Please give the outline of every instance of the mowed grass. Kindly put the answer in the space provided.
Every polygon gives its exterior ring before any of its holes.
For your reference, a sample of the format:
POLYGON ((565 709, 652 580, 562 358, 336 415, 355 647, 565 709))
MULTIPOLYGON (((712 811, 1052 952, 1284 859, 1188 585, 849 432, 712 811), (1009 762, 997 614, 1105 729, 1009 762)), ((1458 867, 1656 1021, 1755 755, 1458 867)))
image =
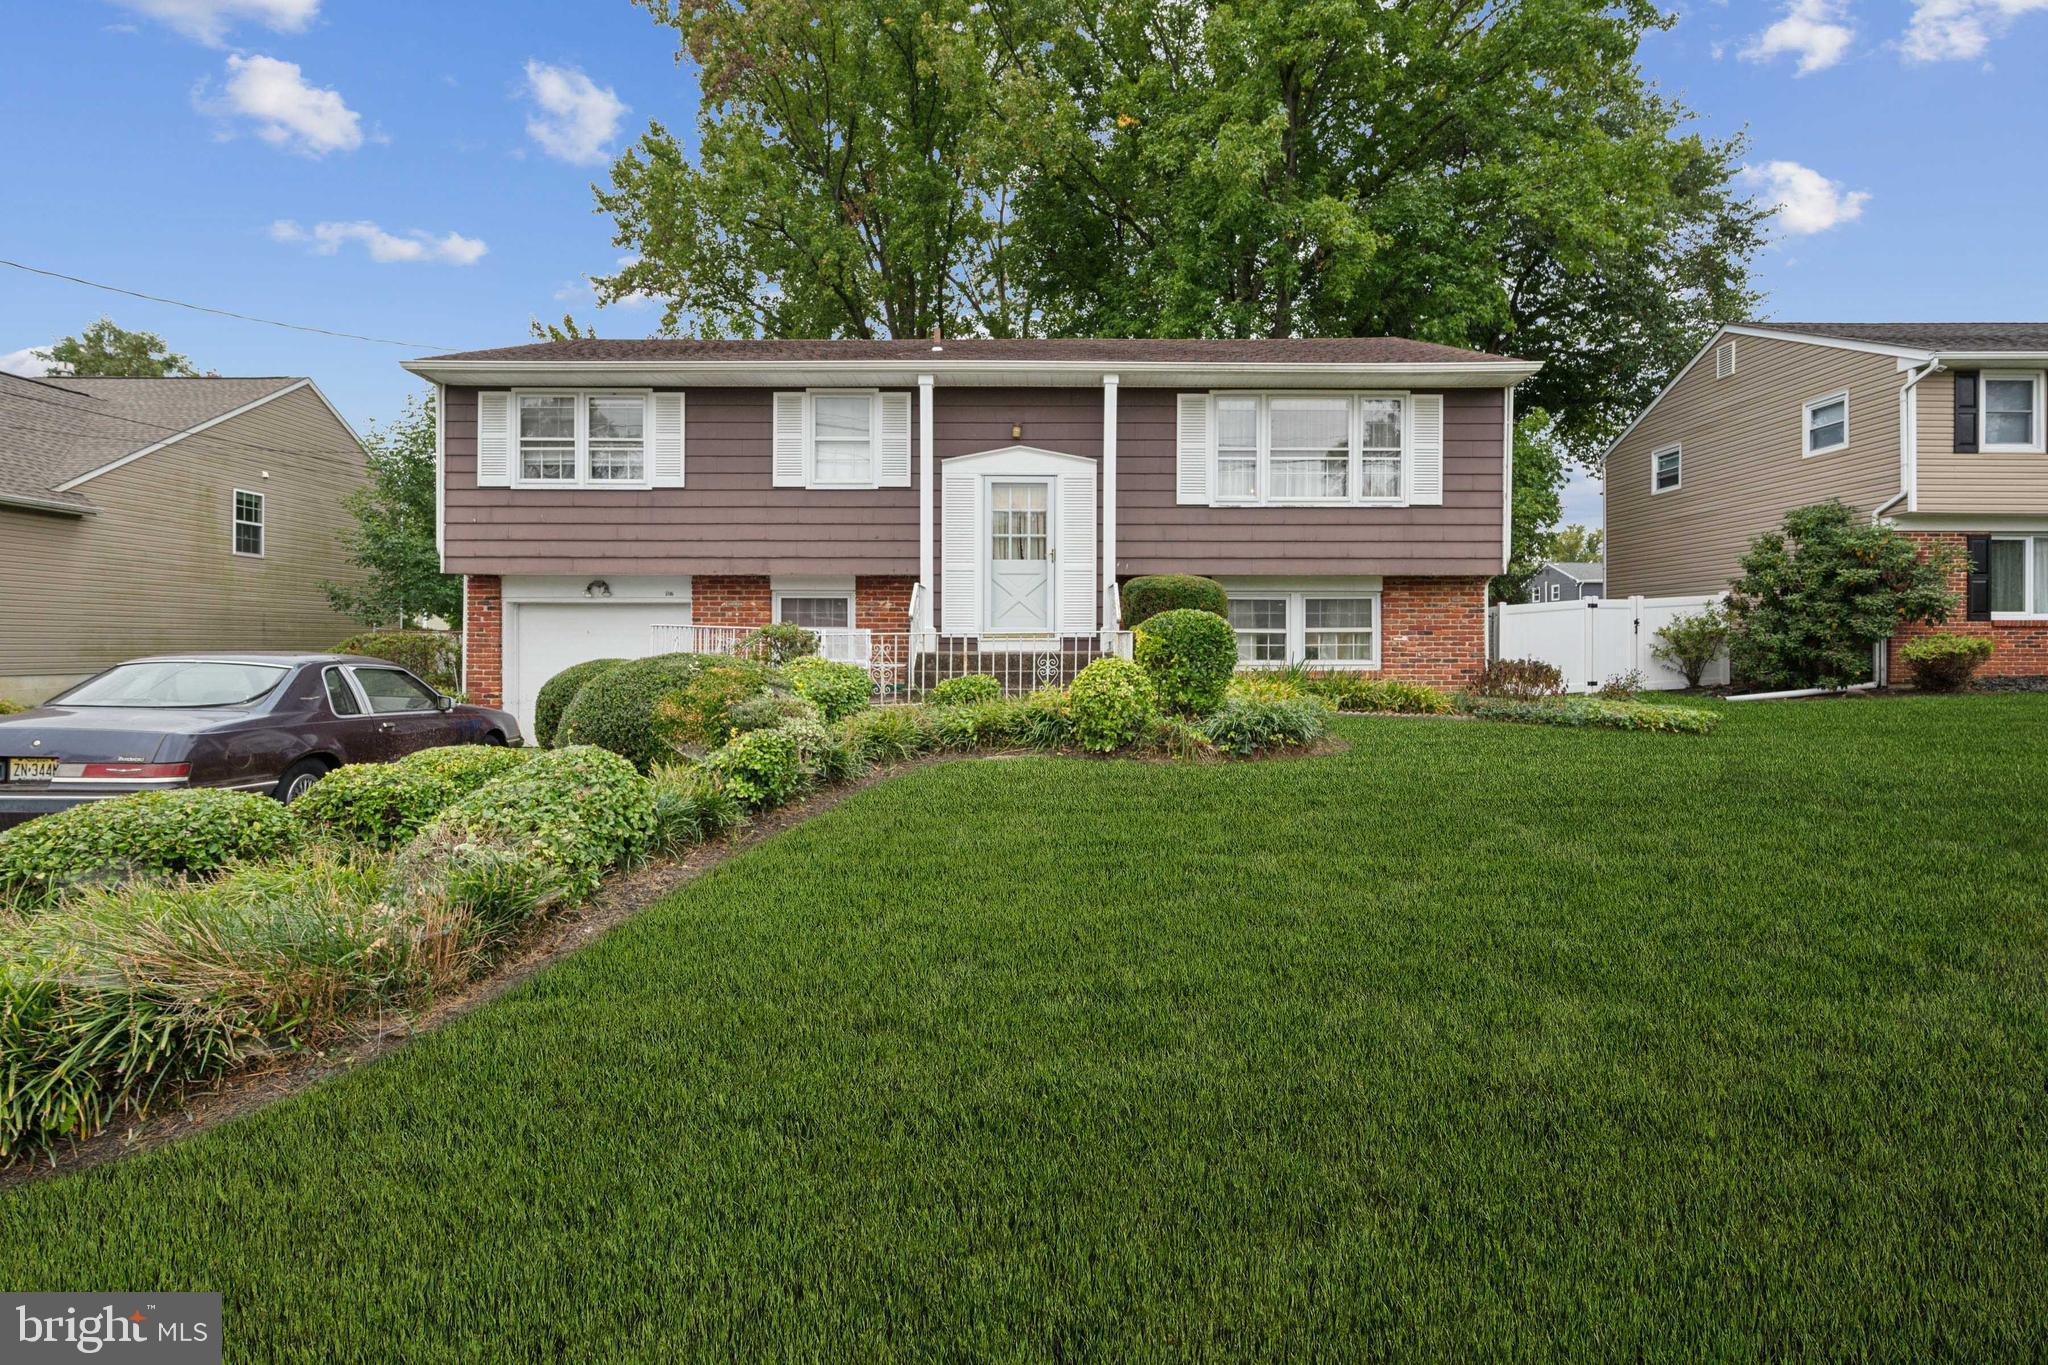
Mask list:
POLYGON ((1175 1360, 1193 1358, 2014 1358, 2041 1354, 2048 1265, 2047 696, 1736 705, 1711 739, 1386 718, 1342 722, 1342 756, 1206 768, 1039 758, 948 763, 900 776, 753 850, 500 1001, 370 1067, 221 1129, 111 1167, 0 1194, 0 1279, 13 1289, 210 1289, 224 1292, 229 1360, 1175 1360))

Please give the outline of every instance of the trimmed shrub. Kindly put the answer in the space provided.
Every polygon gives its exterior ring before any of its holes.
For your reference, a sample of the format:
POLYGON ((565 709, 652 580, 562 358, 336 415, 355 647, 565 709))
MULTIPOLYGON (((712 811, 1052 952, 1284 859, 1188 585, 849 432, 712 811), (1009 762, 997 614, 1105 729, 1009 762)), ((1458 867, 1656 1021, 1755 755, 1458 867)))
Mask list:
POLYGON ((205 788, 139 793, 78 805, 0 832, 0 895, 33 905, 47 901, 68 885, 99 880, 115 880, 140 874, 181 875, 213 872, 239 860, 279 857, 297 847, 302 826, 287 807, 265 795, 205 788))
POLYGON ((1473 695, 1514 700, 1539 700, 1563 695, 1565 689, 1563 675, 1559 669, 1546 661, 1535 659, 1503 659, 1491 661, 1482 669, 1472 688, 1473 695))
POLYGON ((460 687, 462 637, 459 633, 411 630, 363 632, 340 642, 333 648, 335 653, 379 658, 407 669, 438 690, 451 695, 460 687))
POLYGON ((784 673, 795 693, 815 704, 827 723, 835 723, 868 706, 873 689, 873 680, 866 669, 856 664, 813 657, 798 658, 785 668, 784 673))
POLYGON ((1717 727, 1721 718, 1716 711, 1633 701, 1611 701, 1588 697, 1536 701, 1468 696, 1461 699, 1460 710, 1476 718, 1579 728, 1604 728, 1649 732, 1707 734, 1717 727))
POLYGON ((406 875, 417 875, 422 865, 441 866, 454 850, 470 845, 505 850, 528 857, 560 876, 565 892, 580 899, 594 890, 605 871, 644 853, 653 834, 653 800, 648 783, 623 756, 593 746, 582 745, 545 752, 455 802, 421 830, 399 857, 406 875))
POLYGON ((753 630, 739 640, 735 650, 739 657, 775 665, 782 665, 803 657, 816 656, 820 647, 820 638, 813 632, 796 624, 774 623, 753 630))
POLYGON ((791 692, 762 692, 731 704, 726 711, 728 734, 734 736, 755 730, 780 728, 795 723, 819 724, 823 718, 820 709, 811 702, 791 692))
POLYGON ((1068 692, 1075 737, 1083 748, 1104 754, 1131 744, 1158 710, 1158 695, 1147 672, 1135 662, 1107 656, 1091 662, 1077 674, 1068 692))
POLYGON ((1951 692, 1963 687, 1994 652, 1994 641, 1988 637, 1942 633, 1912 640, 1901 647, 1900 655, 1917 689, 1932 692, 1951 692))
POLYGON ((1226 591, 1215 579, 1191 575, 1166 574, 1135 577, 1126 582, 1121 591, 1123 627, 1132 629, 1158 615, 1172 610, 1197 610, 1228 618, 1228 601, 1226 591))
POLYGON ((0 716, 22 713, 29 708, 20 703, 0 697, 0 716))
POLYGON ((761 810, 782 804, 807 786, 808 776, 804 767, 799 736, 790 729, 765 729, 746 732, 705 758, 703 768, 750 809, 761 810))
POLYGON ((1321 698, 1340 711, 1429 715, 1452 714, 1456 708, 1450 696, 1428 685, 1397 679, 1383 679, 1356 672, 1332 672, 1302 676, 1300 685, 1305 694, 1321 698))
POLYGON ((1728 646, 1730 627, 1728 615, 1721 608, 1710 606, 1700 611, 1676 616, 1656 633, 1651 651, 1653 658, 1680 671, 1690 689, 1698 687, 1705 672, 1728 646))
POLYGON ((1329 707, 1319 699, 1308 697, 1276 700, 1230 699, 1199 723, 1199 729, 1217 751, 1234 758, 1287 748, 1312 746, 1328 734, 1329 707))
POLYGON ((764 692, 788 686, 773 668, 756 661, 713 655, 672 654, 629 662, 591 677, 567 706, 556 737, 562 745, 596 745, 630 759, 643 773, 691 748, 712 749, 732 736, 731 706, 764 692))
POLYGON ((534 732, 529 741, 540 747, 554 747, 562 718, 570 704, 588 681, 629 661, 616 658, 601 658, 574 664, 551 677, 540 689, 535 699, 534 732))
POLYGON ((1226 690, 1226 697, 1253 700, 1282 700, 1299 698, 1308 694, 1291 672, 1259 670, 1240 672, 1233 676, 1226 690))
POLYGON ((659 699, 654 710, 657 736, 672 752, 687 749, 707 750, 717 748, 731 738, 734 732, 733 707, 770 691, 787 691, 788 683, 774 667, 757 661, 720 656, 704 656, 700 667, 680 685, 659 699))
POLYGON ((870 763, 904 762, 932 752, 936 744, 932 715, 922 706, 906 705, 874 708, 855 713, 839 726, 840 736, 861 760, 870 763))
POLYGON ((946 707, 1002 700, 1002 686, 998 679, 990 675, 980 674, 969 674, 943 679, 932 688, 927 697, 927 704, 934 707, 946 707))
POLYGON ((1223 700, 1238 659, 1235 633, 1223 617, 1201 610, 1174 609, 1148 619, 1136 632, 1134 657, 1150 676, 1162 705, 1181 715, 1202 715, 1214 710, 1223 700))
POLYGON ((389 764, 351 764, 328 774, 290 808, 293 814, 310 830, 388 850, 404 842, 449 804, 530 758, 537 750, 466 744, 423 750, 389 764))

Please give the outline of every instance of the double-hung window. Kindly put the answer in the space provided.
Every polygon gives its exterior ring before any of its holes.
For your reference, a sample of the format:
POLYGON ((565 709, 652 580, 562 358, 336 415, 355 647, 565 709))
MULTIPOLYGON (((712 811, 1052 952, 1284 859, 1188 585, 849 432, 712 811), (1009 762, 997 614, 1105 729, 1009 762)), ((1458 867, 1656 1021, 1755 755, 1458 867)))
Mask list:
POLYGON ((1654 451, 1651 458, 1652 466, 1652 494, 1677 490, 1681 485, 1681 472, 1682 454, 1680 446, 1675 445, 1654 451))
POLYGON ((1354 504, 1399 503, 1402 499, 1407 400, 1403 397, 1349 394, 1218 394, 1215 399, 1215 500, 1235 504, 1354 504))
POLYGON ((1990 610, 1993 617, 2048 617, 2048 534, 2028 536, 1993 536, 1989 545, 1989 574, 1990 610))
POLYGON ((648 484, 647 421, 648 400, 646 394, 598 392, 519 392, 515 399, 516 481, 525 486, 565 486, 634 487, 648 484))
POLYGON ((1845 447, 1849 438, 1848 411, 1848 395, 1845 390, 1810 402, 1804 407, 1804 454, 1811 455, 1826 453, 1845 447))
POLYGON ((1236 633, 1239 662, 1249 664, 1284 664, 1288 662, 1288 600, 1285 596, 1269 597, 1248 597, 1232 595, 1229 600, 1229 618, 1236 633))
POLYGON ((259 493, 235 490, 233 496, 232 549, 236 555, 262 557, 265 547, 265 496, 259 493))
POLYGON ((875 394, 848 394, 821 392, 813 395, 812 420, 813 484, 821 486, 872 486, 875 482, 875 394))
POLYGON ((1982 438, 1978 449, 1985 452, 2035 453, 2043 450, 2041 400, 2042 372, 2010 372, 1984 371, 1981 376, 1982 438))
POLYGON ((1313 667, 1378 667, 1379 599, 1374 593, 1327 591, 1269 592, 1250 591, 1230 596, 1230 620, 1237 637, 1239 662, 1246 665, 1282 665, 1301 663, 1313 667))

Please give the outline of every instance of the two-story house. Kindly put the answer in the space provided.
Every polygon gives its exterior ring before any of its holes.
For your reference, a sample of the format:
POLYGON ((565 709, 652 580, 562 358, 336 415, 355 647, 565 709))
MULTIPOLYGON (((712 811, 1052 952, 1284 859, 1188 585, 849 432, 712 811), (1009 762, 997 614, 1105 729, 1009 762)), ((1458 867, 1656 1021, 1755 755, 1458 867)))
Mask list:
POLYGON ((1536 364, 1404 339, 1317 340, 569 341, 460 353, 406 364, 441 389, 442 558, 467 584, 465 687, 472 700, 506 705, 527 720, 539 685, 578 659, 648 654, 658 627, 793 622, 818 629, 972 641, 977 651, 1037 651, 1116 632, 1118 581, 1160 571, 1207 574, 1225 583, 1247 663, 1303 660, 1455 685, 1484 664, 1486 580, 1505 565, 1513 388, 1536 364))
MULTIPOLYGON (((1955 580, 1956 613, 1943 630, 1990 635, 1996 644, 1987 675, 2048 676, 2048 443, 2044 443, 2044 376, 2048 376, 2048 323, 1772 323, 1724 327, 1635 420, 1607 454, 1605 547, 1612 596, 1713 593, 1726 590, 1748 545, 1795 507, 1837 498, 1918 538, 1956 545, 1970 567, 1955 580)), ((1925 628, 1913 627, 1894 640, 1886 663, 1897 673, 1896 648, 1925 628)))

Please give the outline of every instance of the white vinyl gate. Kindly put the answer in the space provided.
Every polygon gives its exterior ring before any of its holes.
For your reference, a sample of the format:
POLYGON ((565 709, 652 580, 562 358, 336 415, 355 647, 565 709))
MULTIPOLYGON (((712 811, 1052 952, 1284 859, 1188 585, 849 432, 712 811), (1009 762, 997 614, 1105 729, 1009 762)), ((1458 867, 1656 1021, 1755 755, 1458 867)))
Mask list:
MULTIPOLYGON (((1676 690, 1686 686, 1682 673, 1652 657, 1657 632, 1677 616, 1695 613, 1722 600, 1716 596, 1651 598, 1633 597, 1495 607, 1494 657, 1505 659, 1537 658, 1553 664, 1563 673, 1569 691, 1586 693, 1616 675, 1639 670, 1649 690, 1676 690)), ((1702 680, 1705 685, 1726 685, 1729 675, 1725 653, 1708 668, 1702 680)))

